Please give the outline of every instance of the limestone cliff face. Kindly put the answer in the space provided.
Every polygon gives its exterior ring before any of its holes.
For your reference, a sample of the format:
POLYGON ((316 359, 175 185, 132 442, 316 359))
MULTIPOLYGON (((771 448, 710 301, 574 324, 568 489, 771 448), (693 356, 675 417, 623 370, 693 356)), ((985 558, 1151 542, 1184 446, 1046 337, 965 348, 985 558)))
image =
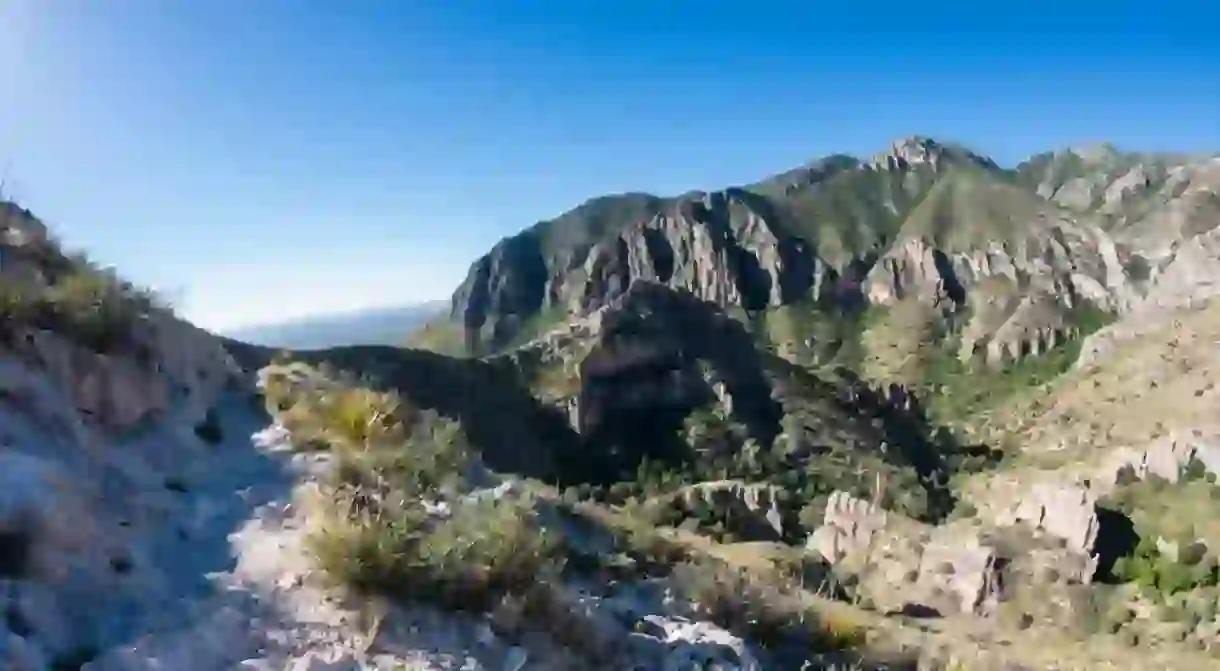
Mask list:
POLYGON ((729 190, 678 202, 675 206, 647 221, 640 222, 613 239, 592 248, 580 271, 562 280, 557 293, 560 301, 570 308, 583 311, 595 309, 622 294, 636 281, 645 280, 688 291, 698 298, 721 305, 740 305, 752 310, 787 303, 805 294, 818 283, 825 269, 805 241, 786 234, 764 200, 741 190, 729 190))
POLYGON ((501 242, 489 254, 476 261, 462 286, 454 294, 452 318, 461 320, 471 344, 501 345, 512 337, 525 320, 545 310, 584 315, 614 301, 637 282, 646 281, 690 292, 695 297, 721 305, 756 309, 783 304, 820 289, 836 271, 817 258, 808 242, 787 232, 773 208, 765 199, 741 189, 678 198, 661 210, 625 226, 623 230, 588 247, 545 257, 541 240, 530 231, 501 242))
POLYGON ((578 432, 592 440, 647 444, 645 423, 658 421, 657 436, 673 434, 674 425, 692 409, 715 401, 727 407, 749 425, 773 426, 778 422, 779 406, 773 401, 770 386, 751 357, 753 348, 748 335, 737 323, 715 312, 712 306, 654 282, 641 282, 598 312, 589 331, 593 340, 583 347, 579 367, 576 411, 578 432))
POLYGON ((904 170, 916 166, 925 165, 938 169, 956 164, 968 164, 991 169, 999 168, 991 159, 978 155, 962 147, 948 144, 943 144, 931 138, 919 136, 912 136, 894 141, 887 151, 874 155, 869 165, 875 170, 904 170))
POLYGON ((925 237, 912 237, 895 244, 870 271, 864 281, 864 294, 873 305, 891 305, 910 298, 950 310, 969 309, 972 317, 966 328, 962 346, 962 356, 980 355, 993 364, 1043 352, 1076 335, 1077 328, 1071 317, 1072 311, 1085 303, 1110 312, 1126 308, 1132 295, 1114 243, 1102 230, 1039 216, 1024 225, 1026 234, 1012 241, 998 241, 979 248, 957 251, 944 249, 925 237))
POLYGON ((1041 352, 1075 336, 1082 311, 1127 312, 1193 271, 1192 254, 1178 247, 1216 227, 1220 213, 1220 159, 1159 155, 1127 155, 1105 146, 1039 155, 1010 172, 964 148, 922 137, 901 139, 867 161, 835 155, 752 186, 664 199, 638 194, 604 197, 502 242, 475 263, 453 299, 452 321, 464 328, 470 352, 500 351, 524 331, 531 336, 563 319, 588 314, 610 303, 638 282, 658 283, 727 308, 762 309, 808 299, 833 304, 863 299, 880 306, 916 299, 940 311, 971 311, 961 354, 997 363, 1041 352), (1161 272, 1171 257, 1179 260, 1174 272, 1161 272))
POLYGON ((535 236, 523 234, 503 241, 474 263, 466 279, 453 295, 451 312, 452 318, 463 326, 468 338, 467 346, 473 350, 478 348, 481 330, 490 323, 492 343, 509 338, 515 324, 540 310, 543 305, 549 270, 543 257, 540 242, 535 236))

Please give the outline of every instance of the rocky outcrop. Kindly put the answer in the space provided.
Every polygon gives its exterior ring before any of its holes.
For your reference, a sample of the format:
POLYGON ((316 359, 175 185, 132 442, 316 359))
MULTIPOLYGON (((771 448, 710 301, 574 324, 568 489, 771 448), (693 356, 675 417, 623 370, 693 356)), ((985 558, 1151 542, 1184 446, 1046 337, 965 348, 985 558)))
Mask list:
POLYGON ((547 258, 537 235, 530 231, 504 241, 475 263, 453 299, 453 319, 461 321, 472 343, 486 337, 486 343, 497 347, 513 337, 525 319, 544 311, 587 314, 613 302, 637 282, 651 282, 690 292, 693 296, 723 306, 739 305, 753 310, 790 302, 819 289, 835 271, 818 260, 807 242, 786 232, 774 207, 764 198, 744 190, 732 190, 682 197, 656 210, 640 210, 638 220, 622 222, 592 245, 547 258))
POLYGON ((993 499, 994 503, 991 511, 997 524, 1005 527, 1024 523, 1038 532, 1052 535, 1063 540, 1068 548, 1087 555, 1092 553, 1097 539, 1100 525, 1096 512, 1097 496, 1086 483, 1077 483, 1050 480, 1033 482, 1027 485, 1014 482, 1006 483, 1015 491, 1008 506, 999 504, 1000 498, 993 499))
POLYGON ((746 424, 775 432, 780 409, 771 398, 770 383, 762 376, 755 349, 748 333, 737 323, 704 302, 656 283, 641 282, 633 285, 629 291, 571 330, 584 332, 589 341, 574 350, 580 356, 577 401, 579 433, 590 438, 628 433, 618 437, 633 443, 661 443, 686 413, 713 400, 731 405, 733 414, 746 424), (662 425, 652 427, 660 432, 650 440, 643 437, 647 426, 660 420, 662 425))
MULTIPOLYGON (((104 348, 74 328, 86 329, 92 323, 47 319, 37 312, 5 313, 0 342, 0 613, 0 666, 17 669, 76 668, 88 661, 86 653, 118 644, 154 622, 172 627, 183 615, 179 601, 206 582, 196 563, 217 560, 216 537, 198 533, 189 504, 190 491, 215 464, 213 448, 194 433, 197 423, 223 403, 224 393, 240 382, 241 372, 215 337, 177 319, 167 310, 145 305, 120 323, 130 330, 112 334, 104 348)), ((20 288, 17 297, 29 301, 70 273, 99 281, 109 279, 103 272, 63 255, 40 223, 26 212, 5 204, 0 255, 0 284, 20 288)), ((218 433, 244 428, 217 416, 218 433)), ((121 306, 84 304, 79 309, 103 312, 121 306)), ((121 294, 108 300, 135 299, 121 294)))
MULTIPOLYGON (((664 199, 638 194, 600 198, 501 243, 475 263, 453 299, 452 322, 462 325, 473 352, 498 351, 522 332, 554 327, 560 315, 580 317, 608 305, 638 282, 652 282, 686 292, 724 308, 764 309, 810 298, 829 305, 864 301, 880 305, 919 299, 940 310, 971 310, 971 336, 961 351, 962 357, 978 356, 993 364, 1035 355, 1077 336, 1076 312, 1086 305, 1107 312, 1125 309, 1133 299, 1129 273, 1116 250, 1115 233, 1092 218, 1093 210, 1073 214, 1040 199, 1035 168, 1016 181, 989 159, 950 144, 914 136, 901 140, 869 161, 833 156, 752 186, 664 199)), ((1108 186, 1109 202, 1130 203, 1133 193, 1145 193, 1137 174, 1125 175, 1108 186)))
POLYGON ((945 614, 958 613, 985 615, 993 612, 998 596, 999 580, 996 549, 983 542, 971 529, 952 526, 931 527, 887 513, 870 503, 837 491, 828 502, 823 523, 809 538, 808 547, 842 570, 857 576, 859 590, 884 611, 945 614))
POLYGON ((871 167, 878 170, 904 170, 920 166, 927 166, 938 170, 950 165, 970 165, 986 169, 998 169, 997 165, 990 159, 976 154, 960 146, 943 144, 933 139, 919 136, 912 136, 894 141, 888 150, 874 156, 870 163, 871 167))
POLYGON ((1105 233, 1061 219, 1053 219, 1043 213, 1021 224, 1025 232, 1015 241, 998 240, 968 251, 948 249, 923 236, 910 237, 895 244, 875 265, 865 279, 863 293, 875 305, 891 305, 911 298, 946 312, 969 310, 970 321, 966 325, 959 353, 962 358, 978 356, 993 366, 1040 354, 1078 336, 1079 328, 1075 313, 1085 308, 1111 312, 1125 307, 1130 299, 1130 291, 1112 241, 1105 233))
POLYGON ((1157 476, 1171 483, 1178 483, 1190 466, 1197 462, 1207 473, 1220 477, 1220 433, 1213 429, 1206 431, 1199 429, 1181 429, 1156 440, 1142 448, 1120 447, 1111 452, 1098 471, 1098 487, 1103 493, 1119 481, 1122 473, 1141 479, 1157 476))
POLYGON ((543 255, 542 243, 536 236, 526 233, 502 241, 473 265, 467 277, 452 297, 452 318, 463 326, 467 340, 466 346, 471 351, 478 351, 482 344, 481 339, 486 335, 490 343, 501 343, 512 337, 522 321, 537 313, 543 307, 550 270, 543 255), (491 332, 484 334, 484 329, 488 325, 491 332))
POLYGON ((651 281, 687 291, 699 298, 721 306, 738 305, 751 309, 787 303, 808 293, 820 277, 819 263, 806 243, 785 233, 767 201, 741 189, 705 194, 701 199, 685 199, 666 211, 593 248, 581 272, 561 286, 560 299, 573 308, 585 311, 599 307, 618 296, 636 281, 651 281))
POLYGON ((1090 507, 1087 521, 1074 524, 1071 516, 1044 506, 1062 502, 1070 509, 1081 508, 1073 495, 1055 491, 1050 500, 1031 497, 1023 508, 985 528, 966 520, 931 527, 880 509, 870 503, 837 491, 828 502, 823 523, 808 539, 807 547, 844 572, 856 576, 859 593, 873 601, 882 610, 926 615, 964 613, 990 617, 1010 594, 1034 586, 1059 589, 1092 583, 1099 563, 1093 552, 1099 524, 1090 507), (1066 538, 1061 533, 1078 535, 1066 538))
POLYGON ((846 492, 836 491, 828 498, 823 523, 810 536, 806 546, 831 563, 839 563, 848 557, 867 552, 876 537, 887 527, 887 512, 874 504, 852 496, 846 492))

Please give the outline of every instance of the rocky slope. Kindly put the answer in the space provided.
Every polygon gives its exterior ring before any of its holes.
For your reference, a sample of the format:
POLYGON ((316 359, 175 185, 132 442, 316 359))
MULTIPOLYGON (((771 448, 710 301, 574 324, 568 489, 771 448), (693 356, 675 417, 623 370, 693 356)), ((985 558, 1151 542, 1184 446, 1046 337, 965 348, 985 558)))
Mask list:
POLYGON ((1105 147, 1040 155, 1011 171, 956 145, 912 137, 867 160, 833 156, 745 187, 664 199, 638 193, 598 199, 503 242, 475 263, 447 322, 433 324, 424 339, 447 340, 458 326, 475 358, 388 347, 348 347, 275 358, 269 350, 215 337, 178 320, 152 296, 62 249, 30 213, 5 203, 0 220, 0 667, 18 669, 626 669, 735 668, 1208 669, 1220 653, 1220 463, 1213 409, 1220 317, 1215 287, 1220 163, 1207 157, 1127 155, 1105 147))
MULTIPOLYGON (((11 207, 3 224, 3 345, 0 349, 0 641, 0 667, 16 671, 79 668, 91 671, 266 669, 478 669, 679 668, 712 662, 753 669, 777 655, 671 595, 687 588, 678 576, 643 576, 624 582, 580 573, 553 584, 547 626, 512 611, 511 601, 490 614, 452 612, 419 597, 396 603, 336 588, 336 575, 321 570, 317 540, 327 518, 316 511, 342 469, 342 452, 328 453, 300 432, 300 423, 335 421, 322 407, 304 418, 273 402, 271 416, 252 400, 255 378, 242 364, 266 364, 267 351, 217 338, 177 319, 154 299, 80 257, 67 256, 30 213, 11 207)), ((593 477, 575 462, 547 440, 579 440, 581 425, 557 431, 524 410, 544 406, 525 391, 511 392, 519 371, 506 363, 448 360, 424 353, 399 357, 384 350, 331 352, 331 359, 405 387, 413 403, 434 405, 470 435, 484 483, 471 482, 460 498, 436 503, 479 523, 484 499, 557 513, 561 502, 527 475, 550 479, 593 477), (495 419, 482 432, 471 418, 479 413, 495 419), (518 417, 519 432, 505 434, 505 417, 518 417)), ((593 503, 595 515, 572 532, 573 552, 595 557, 623 533, 598 531, 614 513, 593 503)), ((740 500, 750 514, 775 501, 729 482, 693 498, 740 500)), ((325 395, 344 391, 307 372, 294 384, 325 395)), ((824 652, 804 646, 784 654, 812 661, 824 652)))
POLYGON ((484 353, 523 341, 572 314, 584 314, 611 301, 638 280, 658 282, 720 305, 755 312, 801 302, 838 306, 920 301, 936 312, 959 312, 969 335, 958 344, 962 359, 977 355, 993 363, 1017 359, 1076 336, 1080 309, 1123 310, 1138 294, 1141 268, 1131 269, 1130 258, 1141 229, 1162 229, 1161 220, 1171 220, 1187 235, 1208 221, 1207 162, 1104 155, 1083 160, 1075 154, 1038 156, 1011 172, 966 149, 912 136, 867 160, 835 155, 749 186, 668 198, 631 194, 599 198, 502 241, 476 263, 453 297, 449 321, 432 327, 464 341, 466 352, 484 353), (1075 174, 1085 169, 1101 186, 1088 186, 1075 174), (1098 190, 1098 205, 1076 193, 1098 190), (1120 231, 1129 241, 1125 247, 1115 240, 1120 231))

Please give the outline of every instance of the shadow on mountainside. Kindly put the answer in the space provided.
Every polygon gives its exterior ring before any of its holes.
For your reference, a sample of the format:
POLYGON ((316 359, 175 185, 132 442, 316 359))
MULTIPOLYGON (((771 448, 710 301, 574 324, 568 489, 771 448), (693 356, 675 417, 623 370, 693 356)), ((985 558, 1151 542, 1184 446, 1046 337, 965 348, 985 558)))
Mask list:
MULTIPOLYGON (((481 360, 454 358, 425 351, 383 346, 352 346, 313 351, 292 352, 293 359, 312 364, 324 363, 370 380, 377 386, 399 391, 413 404, 459 422, 488 465, 493 469, 553 481, 585 481, 598 480, 605 467, 594 454, 582 453, 580 438, 560 411, 542 404, 521 384, 514 370, 481 360)), ((225 345, 244 368, 251 370, 267 365, 274 352, 268 349, 227 340, 225 345)))
POLYGON ((782 410, 772 397, 771 386, 763 371, 761 356, 745 326, 695 296, 652 283, 636 283, 606 311, 597 340, 581 364, 580 419, 582 431, 592 442, 665 440, 673 438, 687 413, 716 399, 714 384, 723 384, 723 391, 731 400, 734 418, 744 423, 750 438, 768 446, 779 432, 782 410))

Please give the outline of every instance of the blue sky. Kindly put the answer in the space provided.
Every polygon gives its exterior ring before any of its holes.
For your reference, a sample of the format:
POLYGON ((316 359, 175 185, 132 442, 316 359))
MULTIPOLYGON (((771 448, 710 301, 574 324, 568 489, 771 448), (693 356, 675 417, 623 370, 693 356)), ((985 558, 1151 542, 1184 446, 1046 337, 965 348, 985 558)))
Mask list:
POLYGON ((898 136, 921 134, 961 141, 1008 164, 1043 149, 1103 139, 1134 149, 1220 151, 1220 52, 1214 34, 1220 11, 1200 2, 871 3, 625 1, 457 0, 0 0, 0 160, 9 163, 7 189, 51 224, 67 242, 167 293, 187 317, 214 328, 446 297, 475 258, 500 238, 599 193, 634 190, 674 193, 749 181, 830 152, 873 153, 898 136))

